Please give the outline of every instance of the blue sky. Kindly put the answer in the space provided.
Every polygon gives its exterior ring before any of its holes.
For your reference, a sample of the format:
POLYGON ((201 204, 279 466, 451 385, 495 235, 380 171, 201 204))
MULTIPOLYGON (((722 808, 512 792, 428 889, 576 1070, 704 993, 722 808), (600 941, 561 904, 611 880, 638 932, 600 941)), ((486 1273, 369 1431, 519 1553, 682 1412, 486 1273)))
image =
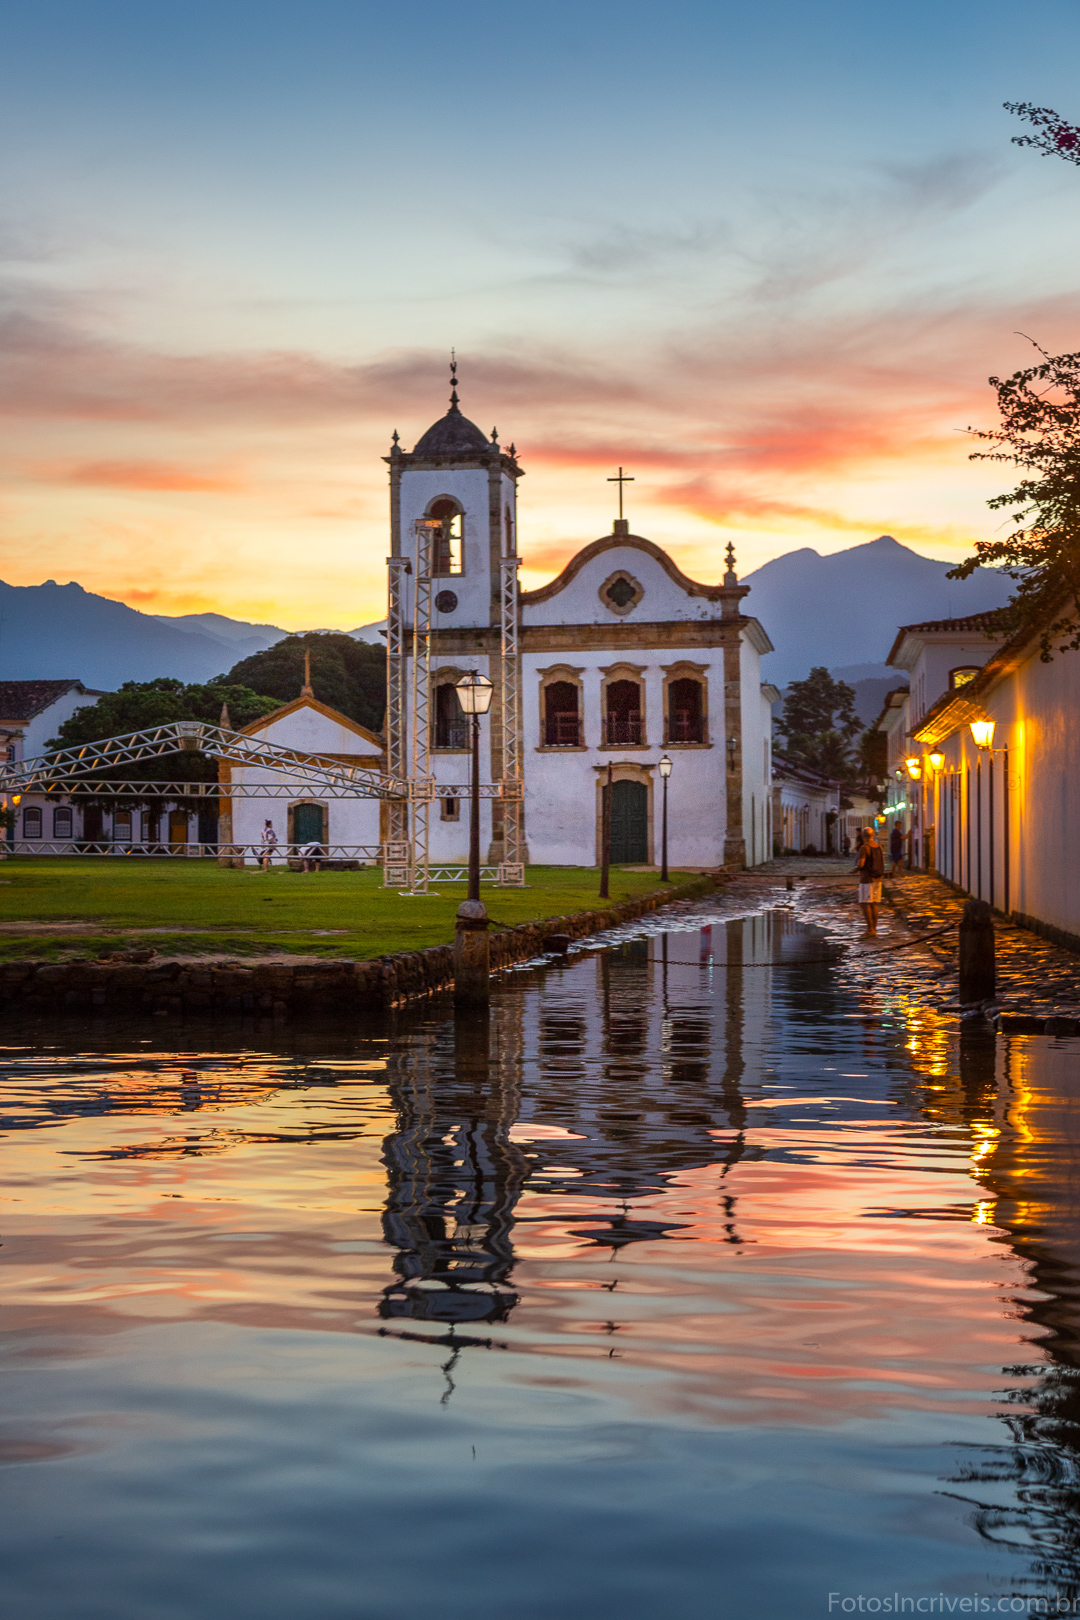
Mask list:
POLYGON ((1023 332, 1054 348, 1077 348, 1080 173, 1013 146, 1005 99, 1049 104, 1080 122, 1076 6, 807 4, 537 7, 114 3, 0 5, 0 406, 5 414, 0 523, 9 582, 67 577, 158 612, 217 609, 288 624, 354 624, 380 615, 386 503, 382 453, 395 426, 408 446, 445 407, 445 358, 458 348, 466 413, 517 443, 525 467, 520 534, 535 584, 611 523, 609 474, 620 461, 634 472, 633 527, 668 546, 688 572, 715 579, 729 537, 745 569, 800 544, 835 550, 887 530, 929 555, 956 556, 996 523, 983 504, 1003 475, 968 461, 962 427, 994 418, 986 377, 1029 362, 1023 332))

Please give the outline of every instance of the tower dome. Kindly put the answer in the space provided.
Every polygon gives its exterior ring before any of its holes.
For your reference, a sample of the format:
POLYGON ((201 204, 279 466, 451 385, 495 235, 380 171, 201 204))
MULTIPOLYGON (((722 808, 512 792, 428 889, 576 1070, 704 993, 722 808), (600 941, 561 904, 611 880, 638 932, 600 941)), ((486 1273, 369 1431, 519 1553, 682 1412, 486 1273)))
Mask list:
POLYGON ((460 412, 456 382, 456 359, 451 363, 451 385, 450 407, 445 416, 432 425, 417 442, 413 451, 414 456, 427 460, 445 457, 457 459, 491 451, 492 445, 483 432, 460 412))

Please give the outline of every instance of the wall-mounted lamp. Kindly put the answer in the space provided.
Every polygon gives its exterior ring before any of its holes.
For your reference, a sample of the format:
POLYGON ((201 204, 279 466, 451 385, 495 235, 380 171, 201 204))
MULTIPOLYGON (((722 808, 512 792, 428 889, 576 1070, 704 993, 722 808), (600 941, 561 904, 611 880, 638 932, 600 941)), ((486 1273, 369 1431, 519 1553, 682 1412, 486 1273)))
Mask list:
POLYGON ((934 750, 928 757, 930 766, 935 773, 939 773, 945 762, 945 756, 938 750, 934 750))
POLYGON ((907 758, 905 762, 906 768, 911 779, 916 781, 920 779, 922 772, 921 759, 917 756, 912 756, 907 758))
POLYGON ((903 773, 898 767, 894 772, 895 779, 898 781, 902 781, 903 773))
POLYGON ((995 727, 995 721, 986 719, 970 722, 970 729, 977 747, 981 750, 992 750, 995 727))
POLYGON ((738 739, 730 736, 727 740, 727 748, 729 769, 734 771, 736 754, 738 746, 738 739))

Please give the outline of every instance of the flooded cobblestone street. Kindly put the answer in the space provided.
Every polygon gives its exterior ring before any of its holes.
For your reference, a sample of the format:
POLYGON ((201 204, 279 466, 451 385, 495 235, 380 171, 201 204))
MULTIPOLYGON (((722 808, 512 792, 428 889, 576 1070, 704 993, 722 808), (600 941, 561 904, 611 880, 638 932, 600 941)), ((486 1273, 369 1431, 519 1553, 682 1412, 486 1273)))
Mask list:
MULTIPOLYGON (((499 982, 488 1026, 431 1000, 382 1025, 284 1035, 271 1024, 134 1026, 72 1020, 32 1046, 10 1031, 2 1062, 3 1413, 5 1614, 21 1620, 409 1620, 432 1612, 453 1620, 695 1620, 726 1615, 785 1620, 839 1612, 847 1600, 951 1604, 1080 1601, 1080 1387, 1077 1380, 1077 1042, 1002 1033, 954 1013, 953 938, 888 954, 949 920, 950 892, 906 875, 873 955, 854 906, 846 863, 794 862, 738 879, 717 895, 577 947, 564 962, 521 968, 499 982)), ((1069 958, 1048 945, 1025 995, 1067 1007, 1069 958)), ((1022 976, 1025 942, 1002 935, 1003 981, 1022 976)))

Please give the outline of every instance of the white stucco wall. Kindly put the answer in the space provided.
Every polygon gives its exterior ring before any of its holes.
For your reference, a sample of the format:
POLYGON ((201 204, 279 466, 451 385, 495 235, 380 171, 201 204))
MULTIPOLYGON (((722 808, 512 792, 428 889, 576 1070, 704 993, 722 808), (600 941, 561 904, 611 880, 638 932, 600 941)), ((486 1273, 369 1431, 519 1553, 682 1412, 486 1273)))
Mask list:
POLYGON ((1008 909, 1080 936, 1080 867, 1075 854, 1080 842, 1080 733, 1075 722, 1080 709, 1080 653, 1056 654, 1048 665, 1040 662, 1037 645, 1030 648, 1023 663, 979 698, 986 715, 995 721, 993 768, 993 819, 990 813, 990 757, 978 752, 966 724, 940 745, 946 761, 928 796, 926 823, 935 827, 935 866, 969 891, 1001 908, 1006 904, 1005 838, 1008 823, 1008 909), (1007 781, 1003 748, 1009 748, 1007 781))
MULTIPOLYGON (((288 842, 288 809, 294 803, 324 804, 328 812, 327 841, 332 846, 377 846, 380 841, 380 800, 367 798, 345 799, 327 797, 297 781, 290 784, 287 774, 245 766, 231 767, 232 786, 287 783, 290 787, 288 798, 272 799, 231 796, 234 844, 259 846, 264 822, 271 819, 281 847, 288 842)), ((334 756, 348 755, 348 762, 376 770, 383 768, 381 751, 353 729, 312 707, 300 707, 251 733, 278 746, 334 756)))
MULTIPOLYGON (((444 495, 457 500, 463 509, 463 573, 436 581, 433 596, 443 589, 451 590, 458 598, 458 607, 448 614, 440 613, 433 606, 432 621, 433 625, 469 626, 488 625, 491 621, 491 594, 489 496, 489 473, 481 468, 419 470, 409 468, 402 476, 400 494, 401 542, 403 556, 415 559, 414 525, 432 501, 444 495)), ((510 506, 516 535, 516 497, 514 480, 500 472, 500 512, 510 506)), ((505 535, 500 522, 500 555, 505 548, 505 535)), ((405 614, 411 624, 411 600, 405 614)))

